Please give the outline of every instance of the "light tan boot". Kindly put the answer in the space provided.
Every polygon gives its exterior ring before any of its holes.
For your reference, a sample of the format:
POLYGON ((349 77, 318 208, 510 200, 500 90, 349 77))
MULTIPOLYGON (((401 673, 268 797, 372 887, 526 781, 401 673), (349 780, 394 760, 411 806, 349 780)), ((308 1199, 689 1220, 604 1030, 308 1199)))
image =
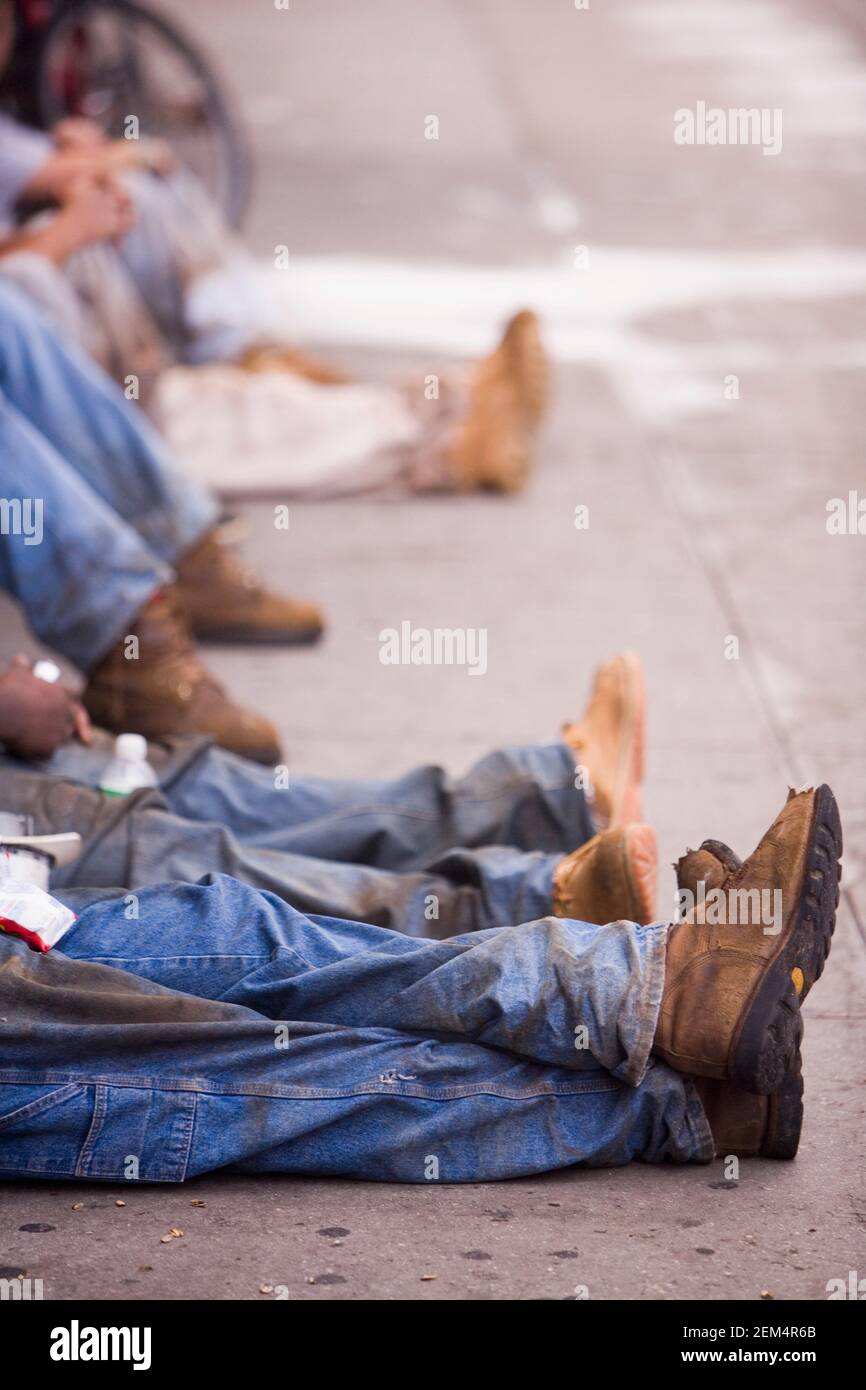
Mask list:
POLYGON ((271 766, 280 760, 280 749, 275 729, 267 720, 233 704, 226 693, 198 658, 176 596, 170 588, 155 596, 131 624, 131 632, 138 640, 138 658, 128 659, 126 638, 122 639, 92 671, 81 699, 94 722, 114 732, 134 732, 153 738, 168 734, 201 733, 210 735, 221 747, 271 766))
POLYGON ((453 483, 462 490, 482 489, 514 493, 524 485, 531 466, 531 440, 545 407, 547 396, 548 363, 541 341, 538 319, 533 312, 525 310, 512 317, 496 350, 476 366, 470 386, 467 410, 452 442, 445 450, 446 461, 453 483))
POLYGON ((272 594, 259 583, 215 533, 210 533, 182 557, 177 566, 177 590, 193 633, 198 640, 207 642, 267 645, 305 645, 319 640, 324 626, 321 611, 310 602, 272 594))
POLYGON ((640 788, 644 771, 645 719, 646 698, 640 657, 630 652, 615 657, 601 665, 596 673, 589 703, 580 721, 563 726, 562 737, 573 751, 577 765, 586 767, 592 787, 592 813, 601 829, 641 820, 640 788))
POLYGON ((729 1081, 741 1089, 764 1095, 776 1089, 790 1070, 801 1035, 800 1003, 820 974, 830 946, 837 902, 842 834, 836 802, 828 786, 790 795, 787 803, 748 860, 724 878, 720 887, 721 905, 706 906, 670 929, 667 942, 665 983, 655 1038, 654 1049, 670 1066, 689 1074, 729 1081))
POLYGON ((645 925, 654 919, 657 866, 657 849, 655 833, 649 825, 634 824, 600 833, 559 863, 554 874, 554 915, 603 925, 609 922, 625 920, 645 925))

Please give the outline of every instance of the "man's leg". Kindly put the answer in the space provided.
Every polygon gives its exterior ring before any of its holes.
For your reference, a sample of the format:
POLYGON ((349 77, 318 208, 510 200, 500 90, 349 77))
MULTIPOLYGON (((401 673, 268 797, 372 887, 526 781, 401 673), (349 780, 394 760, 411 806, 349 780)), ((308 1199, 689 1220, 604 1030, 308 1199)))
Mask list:
POLYGON ((227 873, 244 883, 273 893, 303 912, 359 920, 416 936, 438 939, 541 916, 552 910, 554 873, 561 856, 538 852, 526 853, 504 847, 452 851, 416 872, 402 873, 240 845, 226 826, 185 820, 169 811, 159 793, 143 792, 126 799, 109 798, 95 790, 29 770, 7 760, 3 773, 5 807, 29 818, 32 834, 48 834, 74 830, 83 836, 82 852, 71 865, 53 874, 55 892, 94 890, 94 897, 105 897, 105 890, 138 890, 163 881, 195 881, 209 872, 227 873))
POLYGON ((191 819, 216 820, 230 826, 239 840, 265 847, 404 870, 422 867, 451 847, 499 844, 532 851, 569 853, 585 843, 604 825, 619 826, 640 821, 645 711, 643 680, 639 659, 629 653, 606 662, 597 670, 589 703, 579 721, 566 727, 562 742, 494 752, 478 761, 464 777, 453 783, 439 768, 424 766, 398 779, 341 780, 291 776, 286 784, 218 752, 203 753, 160 780, 173 809, 191 819))
MULTIPOLYGON (((175 471, 162 441, 143 416, 98 368, 56 335, 31 304, 12 287, 0 285, 0 388, 103 500, 143 536, 157 555, 174 566, 187 620, 197 637, 239 642, 293 643, 315 641, 322 632, 322 616, 314 604, 273 594, 259 585, 219 540, 215 530, 219 509, 210 493, 175 471)), ((175 723, 166 723, 161 730, 176 729, 175 723)))
POLYGON ((21 603, 31 628, 45 642, 87 671, 128 631, 130 623, 171 574, 133 528, 124 523, 67 463, 0 389, 0 491, 10 515, 0 552, 0 584, 21 603))
MULTIPOLYGON (((174 740, 169 747, 153 741, 149 755, 170 808, 188 820, 223 823, 241 844, 405 872, 425 866, 451 848, 503 845, 523 850, 565 854, 585 843, 596 831, 584 791, 577 786, 573 755, 565 744, 534 745, 497 751, 480 759, 462 778, 451 779, 441 767, 425 766, 393 779, 320 778, 290 774, 287 787, 273 773, 215 747, 191 740, 174 740)), ((99 737, 91 750, 72 744, 62 746, 39 770, 96 787, 109 755, 99 737)))
POLYGON ((271 893, 304 913, 361 921, 417 937, 441 939, 535 917, 553 911, 553 885, 558 856, 499 847, 452 851, 422 870, 404 873, 239 845, 227 829, 221 825, 190 822, 149 804, 137 805, 77 861, 57 875, 54 890, 62 894, 73 889, 112 889, 120 886, 136 892, 162 881, 192 882, 211 871, 231 875, 243 883, 271 893))
MULTIPOLYGON (((62 268, 39 253, 25 249, 3 257, 0 267, 4 283, 9 281, 38 306, 57 332, 90 356, 96 356, 91 316, 77 295, 62 268)), ((103 367, 105 363, 98 359, 103 367)))
POLYGON ((480 759, 461 779, 451 779, 440 767, 425 766, 393 779, 338 779, 289 775, 287 787, 277 782, 272 771, 260 770, 217 749, 205 750, 162 787, 174 812, 187 818, 223 822, 243 844, 404 871, 422 867, 451 848, 502 845, 529 851, 568 854, 596 832, 583 790, 576 785, 574 757, 566 745, 557 743, 496 751, 480 759))
POLYGON ((113 383, 78 350, 65 344, 30 303, 12 287, 0 285, 0 387, 8 399, 107 506, 141 534, 158 557, 173 564, 214 526, 219 512, 211 497, 173 469, 159 435, 113 383))
POLYGON ((27 1037, 27 1063, 0 1072, 0 1170, 4 1175, 174 1181, 229 1164, 251 1171, 329 1173, 396 1181, 476 1181, 515 1176, 578 1163, 709 1159, 713 1145, 694 1086, 675 1071, 649 1062, 663 968, 665 928, 628 932, 573 923, 537 923, 451 942, 422 943, 354 923, 309 920, 277 901, 223 878, 199 885, 164 887, 142 894, 140 919, 127 922, 122 901, 96 903, 85 909, 60 951, 41 958, 0 937, 0 1029, 4 1055, 20 1057, 27 1037), (587 1028, 588 1047, 575 1048, 577 1020, 587 1028))
MULTIPOLYGON (((460 936, 443 942, 423 941, 365 924, 304 915, 272 894, 257 891, 225 875, 209 875, 198 884, 174 884, 142 889, 132 915, 122 895, 86 905, 63 943, 64 954, 125 969, 175 990, 242 1004, 270 1018, 332 1023, 347 1027, 382 1027, 425 1036, 447 1035, 502 1048, 531 1059, 578 1070, 601 1067, 629 1085, 638 1085, 647 1067, 664 980, 666 925, 642 929, 623 921, 603 927, 555 918, 460 936)), ((55 890, 73 908, 79 906, 75 890, 55 890)))

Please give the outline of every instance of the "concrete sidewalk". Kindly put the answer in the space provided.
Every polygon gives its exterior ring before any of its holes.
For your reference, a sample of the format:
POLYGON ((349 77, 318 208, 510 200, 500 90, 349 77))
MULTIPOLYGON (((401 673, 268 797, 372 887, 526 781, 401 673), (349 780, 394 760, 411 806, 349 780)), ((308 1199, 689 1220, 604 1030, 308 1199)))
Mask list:
MULTIPOLYGON (((53 1298, 268 1298, 284 1286, 290 1299, 569 1299, 584 1285, 592 1298, 824 1298, 828 1279, 866 1272, 864 1165, 866 974, 864 536, 827 534, 827 502, 865 488, 863 412, 866 36, 848 5, 789 0, 594 0, 585 12, 565 0, 295 1, 287 12, 196 0, 182 14, 234 78, 260 164, 250 234, 263 256, 285 242, 296 262, 299 304, 324 255, 335 257, 321 334, 355 371, 425 375, 445 349, 489 337, 515 288, 538 290, 557 356, 556 397, 531 488, 517 500, 348 501, 293 506, 290 532, 275 532, 269 505, 247 507, 250 558, 273 579, 323 600, 332 622, 323 648, 298 654, 214 652, 217 674, 280 725, 296 771, 346 775, 395 772, 419 761, 441 761, 456 771, 491 745, 548 738, 579 709, 594 664, 619 648, 638 648, 648 669, 651 716, 645 817, 657 827, 664 865, 709 835, 748 853, 784 801, 787 785, 829 780, 840 800, 846 839, 844 893, 828 972, 806 1005, 806 1124, 796 1163, 743 1162, 738 1183, 725 1182, 722 1166, 559 1173, 542 1179, 467 1188, 410 1189, 332 1181, 208 1179, 177 1190, 22 1186, 3 1188, 1 1276, 28 1270, 53 1298), (406 618, 418 626, 487 627, 490 670, 482 681, 455 669, 381 667, 376 636, 406 618), (783 149, 675 145, 672 113, 698 104, 783 111, 783 149), (407 265, 419 271, 419 300, 404 311, 384 297, 389 275, 407 265), (359 318, 357 256, 383 306, 359 318), (460 299, 460 267, 489 277, 475 300, 460 299), (574 530, 576 505, 589 506, 590 529, 574 530), (424 140, 429 115, 439 116, 439 141, 424 140), (396 351, 403 325, 413 352, 396 351), (172 1225, 186 1235, 161 1245, 172 1225)), ((669 910, 674 878, 663 874, 660 913, 669 910)))

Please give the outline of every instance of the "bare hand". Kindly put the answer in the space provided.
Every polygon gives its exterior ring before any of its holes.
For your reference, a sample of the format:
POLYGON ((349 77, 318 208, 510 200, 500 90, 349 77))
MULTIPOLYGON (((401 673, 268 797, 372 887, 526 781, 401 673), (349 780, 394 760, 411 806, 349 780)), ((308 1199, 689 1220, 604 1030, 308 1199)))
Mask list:
POLYGON ((42 680, 35 676, 26 658, 18 655, 0 678, 0 738, 8 751, 25 760, 37 760, 49 757, 58 747, 75 737, 85 744, 91 744, 92 734, 89 718, 83 707, 66 687, 42 680))
POLYGON ((95 243, 118 241, 135 222, 135 209, 129 194, 116 180, 109 178, 96 181, 85 178, 72 185, 63 199, 58 219, 62 218, 66 234, 79 246, 95 243))
POLYGON ((138 139, 124 139, 111 141, 107 151, 111 169, 117 172, 139 168, 145 169, 166 176, 177 168, 177 162, 170 146, 166 141, 157 138, 143 137, 138 139))
POLYGON ((62 150, 97 150, 108 144, 108 137, 96 121, 80 116, 73 116, 62 119, 53 126, 52 133, 57 147, 62 150))

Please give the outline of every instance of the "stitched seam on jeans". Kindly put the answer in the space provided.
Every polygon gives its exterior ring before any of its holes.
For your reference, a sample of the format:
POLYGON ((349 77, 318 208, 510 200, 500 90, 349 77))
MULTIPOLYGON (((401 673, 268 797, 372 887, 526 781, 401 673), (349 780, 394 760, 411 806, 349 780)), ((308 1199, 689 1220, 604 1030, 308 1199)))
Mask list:
POLYGON ((86 1169, 92 1157, 92 1151, 101 1131, 108 1107, 108 1099, 104 1085, 97 1083, 94 1094, 94 1108, 90 1126, 75 1168, 75 1176, 86 1176, 86 1169))
POLYGON ((49 1095, 41 1097, 18 1109, 0 1116, 0 1135, 6 1127, 17 1123, 23 1119, 32 1117, 63 1103, 68 1099, 86 1090, 86 1086, 79 1082, 71 1082, 62 1086, 59 1091, 52 1091, 49 1095))
MULTIPOLYGON (((210 953, 201 955, 186 953, 174 955, 141 955, 127 956, 90 955, 85 958, 73 957, 77 962, 86 964, 117 960, 142 962, 147 961, 203 961, 220 960, 233 961, 237 960, 264 961, 269 961, 273 959, 273 952, 254 955, 241 953, 233 954, 229 953, 223 954, 210 953)), ((291 950, 292 948, 277 947, 278 950, 291 950)))
MULTIPOLYGON (((346 1088, 313 1088, 247 1083, 222 1083, 175 1078, 91 1077, 84 1084, 106 1087, 217 1096, 261 1096, 276 1099, 321 1100, 340 1099, 369 1094, 401 1095, 434 1101, 467 1098, 480 1094, 494 1095, 504 1099, 518 1101, 550 1095, 569 1095, 620 1091, 623 1085, 606 1074, 596 1080, 586 1079, 555 1083, 530 1089, 512 1088, 485 1082, 437 1088, 433 1094, 430 1087, 400 1083, 364 1082, 346 1088)), ((81 1078, 69 1077, 79 1082, 81 1078)))

